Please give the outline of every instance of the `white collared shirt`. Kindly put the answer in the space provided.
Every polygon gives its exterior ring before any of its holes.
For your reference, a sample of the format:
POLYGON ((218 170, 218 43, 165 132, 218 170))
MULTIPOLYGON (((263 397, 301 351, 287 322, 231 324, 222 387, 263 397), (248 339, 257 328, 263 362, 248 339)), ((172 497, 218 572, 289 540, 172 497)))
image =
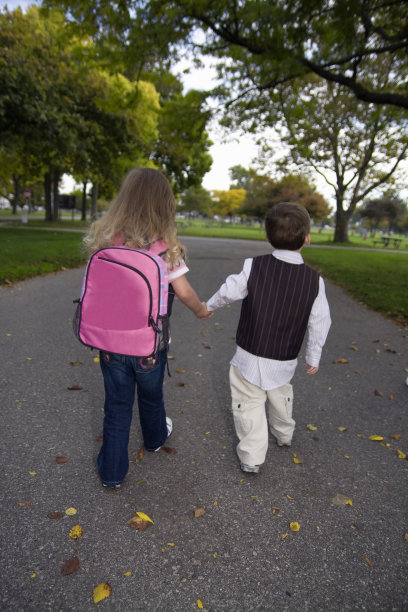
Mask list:
MULTIPOLYGON (((237 368, 245 379, 264 390, 274 389, 288 383, 293 377, 297 364, 297 359, 282 361, 255 356, 238 346, 230 363, 237 368)), ((313 304, 308 323, 307 334, 306 356, 305 361, 311 366, 318 367, 323 346, 326 340, 331 323, 329 307, 325 293, 324 280, 319 276, 319 292, 313 304)), ((207 308, 211 311, 246 297, 248 292, 247 285, 252 266, 253 258, 245 260, 242 271, 238 274, 230 275, 222 286, 207 302, 207 308)), ((300 252, 275 249, 272 254, 276 258, 291 264, 299 265, 304 263, 300 252)))

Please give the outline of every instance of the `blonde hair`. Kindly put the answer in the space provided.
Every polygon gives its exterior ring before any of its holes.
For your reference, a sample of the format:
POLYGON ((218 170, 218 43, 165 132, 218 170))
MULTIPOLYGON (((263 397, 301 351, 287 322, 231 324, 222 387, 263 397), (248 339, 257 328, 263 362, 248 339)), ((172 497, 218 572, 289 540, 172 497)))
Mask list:
POLYGON ((121 244, 133 248, 139 248, 148 249, 153 241, 163 240, 167 246, 166 258, 172 265, 176 265, 185 255, 185 248, 177 239, 175 223, 175 215, 176 207, 173 192, 169 182, 162 172, 151 168, 135 168, 130 171, 125 178, 119 192, 106 213, 98 220, 93 223, 84 239, 85 246, 89 254, 106 247, 121 244))

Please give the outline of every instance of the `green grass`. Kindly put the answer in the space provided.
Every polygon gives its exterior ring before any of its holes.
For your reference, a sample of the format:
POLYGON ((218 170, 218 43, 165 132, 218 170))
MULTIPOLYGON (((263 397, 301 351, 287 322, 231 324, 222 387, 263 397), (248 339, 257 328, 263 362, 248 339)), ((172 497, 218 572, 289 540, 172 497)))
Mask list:
POLYGON ((322 275, 345 289, 348 293, 374 310, 380 312, 401 322, 408 323, 408 254, 386 253, 370 251, 339 250, 327 248, 305 248, 302 252, 305 261, 319 271, 322 275))
MULTIPOLYGON (((343 287, 348 293, 372 309, 391 317, 401 323, 408 323, 408 254, 400 253, 391 253, 385 248, 381 252, 370 250, 364 251, 352 249, 334 249, 329 248, 304 248, 303 253, 305 261, 320 271, 324 277, 343 287)), ((29 220, 29 228, 20 224, 13 227, 0 227, 0 285, 67 268, 76 267, 85 264, 85 258, 81 254, 82 231, 48 231, 41 229, 45 222, 29 220)), ((265 240, 263 229, 258 227, 234 226, 206 221, 191 223, 180 229, 180 235, 193 235, 226 238, 256 239, 265 240)), ((312 242, 323 244, 331 237, 329 229, 312 235, 312 242)), ((64 221, 53 227, 68 229, 73 223, 64 221)), ((77 230, 84 227, 77 222, 73 225, 77 230)), ((366 245, 368 241, 361 241, 366 245)))
POLYGON ((0 228, 0 284, 21 280, 67 268, 76 267, 84 263, 84 258, 81 254, 81 246, 82 234, 78 232, 68 232, 27 229, 0 228))

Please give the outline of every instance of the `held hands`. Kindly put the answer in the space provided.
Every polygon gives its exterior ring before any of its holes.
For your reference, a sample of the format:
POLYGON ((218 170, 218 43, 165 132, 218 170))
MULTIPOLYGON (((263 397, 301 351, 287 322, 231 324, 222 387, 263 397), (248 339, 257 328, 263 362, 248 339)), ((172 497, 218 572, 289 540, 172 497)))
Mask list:
POLYGON ((313 375, 317 373, 319 369, 319 367, 309 366, 309 364, 305 363, 305 366, 308 368, 306 373, 309 375, 313 375))
POLYGON ((201 302, 201 308, 195 313, 198 319, 204 319, 211 318, 214 314, 214 312, 208 310, 205 302, 201 302))

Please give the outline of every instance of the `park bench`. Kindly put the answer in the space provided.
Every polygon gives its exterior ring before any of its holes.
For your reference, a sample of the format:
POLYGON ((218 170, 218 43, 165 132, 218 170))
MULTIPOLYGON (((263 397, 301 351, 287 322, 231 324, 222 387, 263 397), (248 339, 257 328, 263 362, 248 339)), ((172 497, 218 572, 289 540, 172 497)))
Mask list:
POLYGON ((400 238, 389 236, 381 236, 379 240, 374 240, 374 244, 379 244, 385 247, 392 246, 395 248, 399 248, 400 245, 402 241, 402 238, 400 238))

